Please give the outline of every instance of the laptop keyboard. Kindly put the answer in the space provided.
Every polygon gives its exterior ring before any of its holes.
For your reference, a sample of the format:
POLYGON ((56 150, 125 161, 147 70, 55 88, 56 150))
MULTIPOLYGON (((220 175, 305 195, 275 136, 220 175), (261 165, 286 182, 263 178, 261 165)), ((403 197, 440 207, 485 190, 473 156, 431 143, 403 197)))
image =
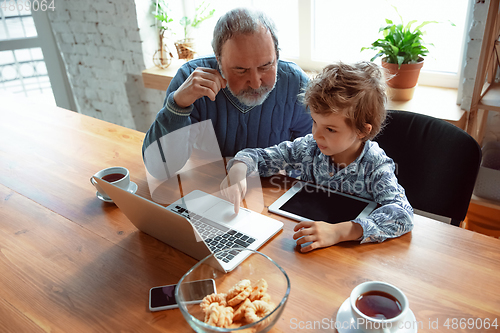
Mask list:
MULTIPOLYGON (((172 210, 189 219, 207 245, 212 252, 216 252, 228 248, 246 248, 255 241, 255 239, 243 233, 226 227, 218 223, 192 212, 190 212, 185 208, 177 206, 172 210)), ((217 255, 217 258, 227 263, 237 255, 240 251, 234 250, 232 251, 227 251, 217 255)))

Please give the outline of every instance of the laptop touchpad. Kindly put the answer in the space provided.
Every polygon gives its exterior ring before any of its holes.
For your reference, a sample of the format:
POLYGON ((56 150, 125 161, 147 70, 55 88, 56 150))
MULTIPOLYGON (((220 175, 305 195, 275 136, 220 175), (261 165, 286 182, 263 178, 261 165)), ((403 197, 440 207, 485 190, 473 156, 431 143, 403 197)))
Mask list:
POLYGON ((236 215, 234 211, 234 205, 228 202, 221 201, 206 211, 203 215, 207 218, 211 220, 226 224, 231 224, 235 223, 240 222, 246 218, 249 214, 247 210, 240 209, 238 214, 236 215))

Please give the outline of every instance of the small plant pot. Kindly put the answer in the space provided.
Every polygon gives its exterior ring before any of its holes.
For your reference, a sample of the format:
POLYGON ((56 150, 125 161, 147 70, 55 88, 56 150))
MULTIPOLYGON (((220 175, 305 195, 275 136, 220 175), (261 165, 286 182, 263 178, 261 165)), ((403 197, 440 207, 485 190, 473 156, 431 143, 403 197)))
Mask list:
POLYGON ((190 38, 180 40, 176 42, 175 43, 179 59, 183 59, 190 60, 194 58, 195 51, 194 46, 194 39, 190 38))
POLYGON ((387 92, 388 97, 393 101, 408 101, 412 99, 416 88, 416 86, 412 88, 403 89, 388 87, 387 92))
POLYGON ((393 100, 401 101, 410 100, 413 96, 414 91, 417 84, 419 75, 424 61, 421 57, 420 61, 414 64, 402 64, 399 69, 397 64, 388 63, 382 60, 382 65, 388 72, 387 84, 389 87, 388 95, 393 100))
POLYGON ((407 89, 415 87, 417 83, 421 68, 423 67, 424 60, 421 57, 419 62, 414 64, 402 64, 399 69, 397 64, 388 63, 382 60, 382 67, 386 68, 391 76, 393 76, 388 79, 387 83, 390 87, 400 89, 407 89))

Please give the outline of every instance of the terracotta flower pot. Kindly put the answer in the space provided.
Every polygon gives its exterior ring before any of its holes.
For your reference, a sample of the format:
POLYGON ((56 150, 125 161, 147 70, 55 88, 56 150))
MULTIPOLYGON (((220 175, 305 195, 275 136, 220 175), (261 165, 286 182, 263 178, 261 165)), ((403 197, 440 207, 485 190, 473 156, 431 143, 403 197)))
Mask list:
POLYGON ((387 83, 389 87, 399 89, 409 89, 415 87, 417 84, 419 74, 424 61, 421 57, 419 62, 414 64, 402 64, 398 70, 398 64, 387 63, 382 59, 382 67, 386 68, 391 75, 395 75, 393 77, 388 79, 387 83))

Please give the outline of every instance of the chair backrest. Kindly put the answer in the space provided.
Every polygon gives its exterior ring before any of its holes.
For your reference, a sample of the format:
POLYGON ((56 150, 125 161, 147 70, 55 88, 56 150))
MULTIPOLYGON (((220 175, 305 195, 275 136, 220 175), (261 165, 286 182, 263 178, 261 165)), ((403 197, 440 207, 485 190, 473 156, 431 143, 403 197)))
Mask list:
POLYGON ((405 111, 389 111, 386 125, 380 134, 374 139, 389 157, 393 159, 396 165, 396 175, 400 184, 404 187, 410 204, 416 209, 451 218, 454 225, 459 225, 460 221, 465 219, 479 169, 481 161, 481 149, 477 142, 469 134, 452 124, 436 118, 416 113, 405 111))

